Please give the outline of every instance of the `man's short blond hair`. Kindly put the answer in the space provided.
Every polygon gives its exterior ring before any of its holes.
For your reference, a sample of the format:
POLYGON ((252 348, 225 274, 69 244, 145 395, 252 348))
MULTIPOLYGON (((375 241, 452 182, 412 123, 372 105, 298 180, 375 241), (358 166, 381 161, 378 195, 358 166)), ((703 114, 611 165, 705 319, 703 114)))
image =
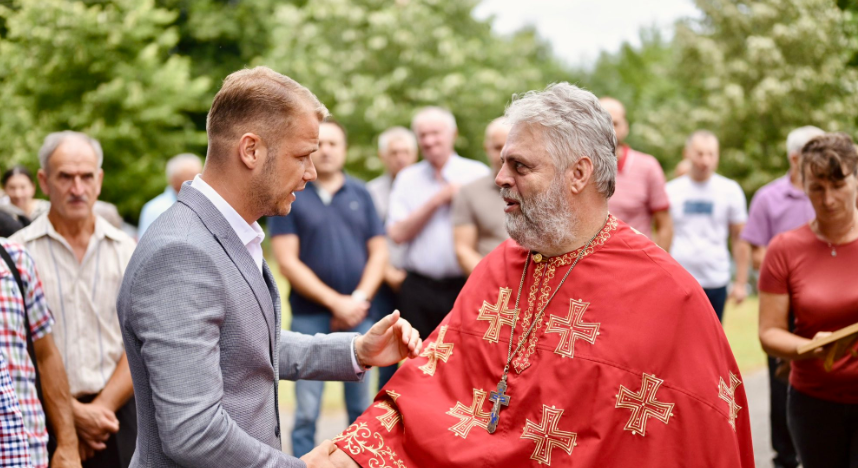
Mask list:
POLYGON ((209 143, 209 157, 218 152, 219 146, 239 138, 246 133, 256 133, 270 146, 277 140, 275 136, 289 128, 294 117, 299 113, 309 111, 315 113, 321 123, 329 114, 328 110, 311 91, 294 80, 267 67, 260 66, 235 72, 225 79, 222 87, 215 97, 207 118, 206 127, 209 143))

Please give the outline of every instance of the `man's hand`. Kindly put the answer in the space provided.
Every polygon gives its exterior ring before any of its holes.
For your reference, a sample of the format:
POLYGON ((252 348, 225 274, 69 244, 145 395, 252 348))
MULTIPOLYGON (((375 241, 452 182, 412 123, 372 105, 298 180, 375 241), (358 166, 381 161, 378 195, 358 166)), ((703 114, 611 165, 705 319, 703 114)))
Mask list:
POLYGON ((331 459, 331 454, 338 449, 330 440, 325 440, 310 452, 299 459, 304 461, 308 468, 337 468, 337 465, 334 464, 331 459))
POLYGON ((747 298, 747 284, 745 283, 734 282, 731 289, 728 299, 733 300, 737 306, 740 304, 747 298))
POLYGON ((333 301, 329 307, 338 324, 343 324, 345 329, 350 329, 355 327, 363 321, 369 311, 370 305, 369 301, 360 301, 355 299, 350 296, 339 294, 333 301))
POLYGON ((359 364, 366 366, 388 366, 399 362, 406 357, 416 358, 421 353, 422 341, 417 330, 413 329, 409 322, 400 318, 400 314, 397 310, 375 323, 367 334, 357 338, 355 344, 359 364))
POLYGON ((95 401, 88 404, 73 402, 73 409, 76 429, 80 440, 85 443, 95 451, 102 450, 106 447, 105 443, 111 434, 118 432, 119 428, 119 423, 113 411, 95 401))
POLYGON ((343 451, 338 449, 332 453, 330 458, 332 462, 336 468, 359 468, 361 467, 343 451))
POLYGON ((437 206, 442 206, 449 205, 452 201, 453 197, 457 194, 460 187, 460 184, 448 183, 440 191, 435 194, 435 201, 437 206))
POLYGON ((68 447, 64 447, 58 446, 50 462, 50 466, 53 468, 81 468, 81 459, 77 450, 77 447, 72 446, 68 447))

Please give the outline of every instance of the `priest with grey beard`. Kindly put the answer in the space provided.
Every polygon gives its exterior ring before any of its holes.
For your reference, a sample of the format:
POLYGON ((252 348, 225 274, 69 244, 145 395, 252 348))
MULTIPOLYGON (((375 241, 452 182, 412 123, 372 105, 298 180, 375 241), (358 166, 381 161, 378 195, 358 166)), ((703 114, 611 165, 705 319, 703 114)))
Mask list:
POLYGON ((592 93, 562 82, 515 98, 504 115, 512 128, 502 154, 502 167, 495 180, 505 201, 506 225, 511 237, 478 263, 448 316, 427 339, 423 354, 406 362, 377 396, 374 404, 334 441, 338 449, 330 455, 333 467, 550 466, 570 467, 623 466, 648 467, 677 466, 754 467, 746 396, 739 371, 721 327, 701 287, 683 268, 648 238, 608 213, 607 202, 614 190, 616 172, 615 137, 611 118, 592 93))

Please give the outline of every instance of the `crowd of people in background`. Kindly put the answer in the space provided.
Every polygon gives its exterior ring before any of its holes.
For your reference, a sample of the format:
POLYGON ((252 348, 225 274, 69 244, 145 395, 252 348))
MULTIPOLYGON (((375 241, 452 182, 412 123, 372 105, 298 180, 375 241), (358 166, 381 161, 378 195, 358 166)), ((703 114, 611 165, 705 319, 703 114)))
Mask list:
MULTIPOLYGON (((608 205, 612 213, 668 252, 700 283, 720 321, 728 298, 740 303, 747 297, 751 270, 760 270, 760 340, 769 357, 772 443, 777 467, 853 467, 858 449, 858 360, 840 355, 797 354, 801 344, 857 322, 853 267, 858 260, 856 197, 858 193, 858 156, 851 138, 809 126, 793 130, 785 143, 790 172, 756 192, 748 211, 744 191, 736 182, 718 174, 719 142, 716 134, 701 129, 688 136, 678 177, 668 182, 658 159, 628 146, 629 125, 622 102, 606 96, 600 102, 612 117, 618 145, 616 190, 608 205)), ((136 419, 132 383, 117 318, 116 301, 124 272, 135 246, 114 206, 99 201, 104 156, 98 141, 81 133, 66 131, 49 134, 39 152, 37 178, 24 166, 9 167, 2 175, 4 197, 0 203, 0 238, 9 258, 0 292, 0 411, 3 449, 27 466, 75 466, 128 467, 135 443, 136 419), (5 282, 6 270, 19 277, 19 283, 5 282), (49 200, 35 198, 37 182, 49 200)), ((416 112, 410 128, 393 127, 378 135, 378 156, 386 172, 367 183, 345 174, 349 132, 333 119, 320 124, 318 150, 311 155, 317 178, 297 194, 290 215, 267 219, 274 260, 290 285, 291 330, 308 334, 350 331, 366 333, 370 325, 396 308, 425 337, 433 331, 451 309, 467 277, 482 258, 509 237, 504 224, 504 204, 495 181, 510 128, 500 117, 486 127, 484 145, 488 165, 456 153, 457 123, 452 111, 430 106, 416 112)), ((203 161, 194 154, 180 154, 167 161, 165 191, 142 207, 138 236, 176 201, 179 190, 203 170, 203 161)), ((315 434, 322 398, 323 382, 299 381, 295 388, 296 411, 292 439, 293 452, 300 457, 316 447, 315 434)), ((371 403, 370 380, 345 384, 344 397, 350 423, 371 403)), ((396 370, 396 365, 378 370, 378 388, 383 387, 396 370)))

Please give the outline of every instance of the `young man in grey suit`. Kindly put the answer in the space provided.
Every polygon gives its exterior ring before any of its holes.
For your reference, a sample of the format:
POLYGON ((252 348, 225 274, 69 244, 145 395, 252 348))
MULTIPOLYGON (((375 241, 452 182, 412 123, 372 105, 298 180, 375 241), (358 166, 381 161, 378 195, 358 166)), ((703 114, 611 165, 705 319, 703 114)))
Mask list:
POLYGON ((295 192, 317 176, 309 155, 318 149, 319 124, 328 112, 310 91, 291 79, 260 66, 230 74, 215 98, 207 119, 208 152, 203 173, 181 189, 177 203, 155 221, 139 245, 127 269, 118 301, 118 311, 138 404, 138 444, 131 467, 328 467, 334 447, 328 440, 299 460, 282 453, 277 398, 278 379, 359 380, 368 366, 392 364, 407 356, 416 357, 422 344, 416 331, 395 312, 376 323, 366 335, 342 334, 308 336, 281 330, 279 293, 262 253, 263 232, 256 221, 263 216, 288 214, 295 192))

